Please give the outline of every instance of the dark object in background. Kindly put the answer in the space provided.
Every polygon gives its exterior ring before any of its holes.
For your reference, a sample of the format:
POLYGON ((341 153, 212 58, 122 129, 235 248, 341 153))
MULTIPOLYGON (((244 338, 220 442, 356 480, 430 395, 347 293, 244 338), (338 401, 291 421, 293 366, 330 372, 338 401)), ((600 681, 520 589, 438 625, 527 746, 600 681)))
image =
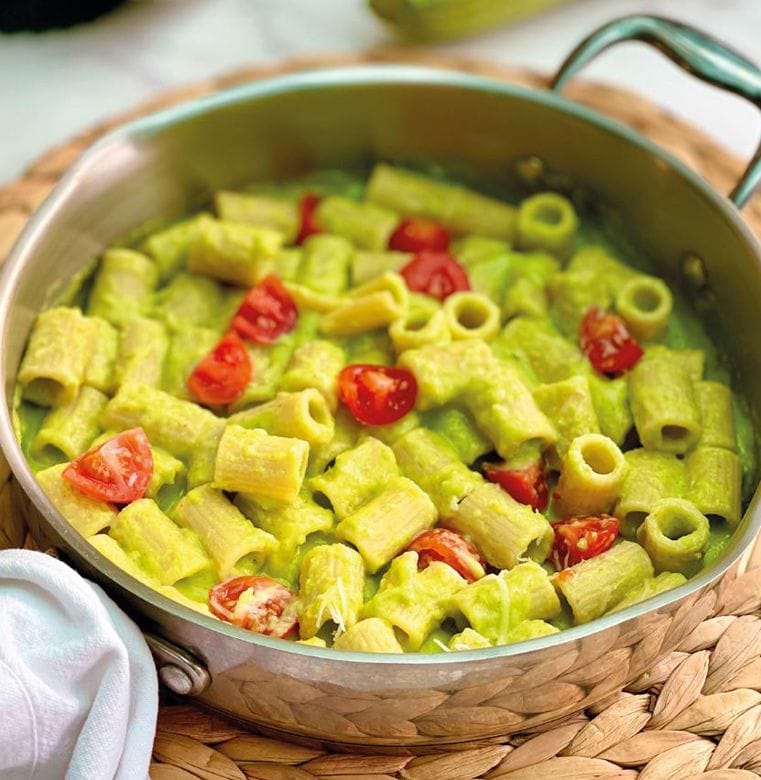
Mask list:
POLYGON ((55 28, 65 28, 81 22, 89 21, 119 6, 125 0, 76 0, 72 2, 65 0, 0 0, 0 32, 39 31, 55 28))

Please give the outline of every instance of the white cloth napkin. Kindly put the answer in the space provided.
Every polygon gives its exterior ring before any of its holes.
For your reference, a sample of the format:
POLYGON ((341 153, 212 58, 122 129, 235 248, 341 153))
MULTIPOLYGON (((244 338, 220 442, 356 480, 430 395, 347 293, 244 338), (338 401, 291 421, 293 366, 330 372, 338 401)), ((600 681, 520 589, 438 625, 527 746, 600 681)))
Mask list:
POLYGON ((124 615, 99 587, 87 581, 63 563, 47 555, 25 550, 0 551, 0 777, 4 780, 58 780, 142 780, 147 777, 157 715, 157 679, 150 652, 138 628, 124 615))

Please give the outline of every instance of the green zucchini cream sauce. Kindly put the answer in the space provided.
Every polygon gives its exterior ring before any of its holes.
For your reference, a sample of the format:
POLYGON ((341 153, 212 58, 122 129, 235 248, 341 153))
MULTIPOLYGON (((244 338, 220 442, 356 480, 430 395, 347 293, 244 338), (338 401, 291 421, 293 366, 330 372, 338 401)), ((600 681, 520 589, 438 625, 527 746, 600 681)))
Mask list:
MULTIPOLYGON (((675 285, 668 281, 673 297, 673 308, 666 331, 660 342, 671 350, 700 349, 705 357, 704 379, 731 385, 732 374, 724 353, 712 342, 699 318, 675 285)), ((340 196, 360 203, 364 198, 367 171, 348 172, 327 170, 286 182, 254 185, 241 191, 297 200, 306 192, 324 196, 340 196)), ((37 473, 68 460, 62 451, 52 446, 34 447, 33 443, 50 410, 23 398, 18 388, 15 421, 22 449, 32 469, 37 473)), ((657 273, 657 266, 636 252, 635 245, 623 236, 618 225, 611 231, 580 209, 575 248, 590 246, 602 247, 611 255, 646 273, 657 273)), ((737 387, 733 387, 732 406, 737 453, 742 467, 742 498, 744 507, 756 485, 757 465, 754 431, 748 408, 737 387)), ((345 352, 347 362, 383 362, 383 354, 392 354, 391 340, 374 332, 336 338, 345 352)), ((264 565, 261 572, 297 590, 300 561, 312 549, 339 541, 334 532, 312 532, 297 549, 286 568, 264 565)), ((449 615, 440 621, 419 646, 419 652, 434 653, 447 651, 454 635, 469 625, 462 615, 449 615)), ((709 566, 719 559, 731 540, 732 530, 724 520, 710 516, 710 537, 703 549, 700 567, 709 566)), ((185 598, 206 604, 208 592, 219 580, 214 570, 206 569, 176 582, 176 588, 185 598)), ((70 283, 61 298, 63 305, 76 306, 86 312, 95 273, 91 267, 70 283)), ((189 489, 185 474, 159 489, 155 499, 163 513, 170 513, 189 489)), ((153 221, 135 230, 114 245, 140 250, 145 239, 168 225, 153 221)), ((546 624, 560 630, 577 624, 568 601, 563 597, 560 610, 544 617, 546 624)), ((385 567, 364 577, 362 600, 370 603, 378 593, 385 567)), ((442 428, 442 409, 436 408, 422 413, 422 425, 442 428)), ((466 430, 461 436, 454 430, 450 437, 455 449, 477 446, 466 430)), ((336 628, 334 620, 327 620, 314 636, 330 644, 336 628)), ((451 181, 443 169, 429 165, 422 171, 436 181, 451 181)), ((529 377, 535 374, 523 356, 510 353, 529 377)), ((548 516, 551 520, 563 518, 551 505, 548 516)), ((500 195, 499 188, 480 187, 484 193, 500 195)), ((554 574, 556 568, 547 560, 543 565, 548 574, 554 574)), ((469 465, 475 470, 485 459, 480 455, 469 465)), ((498 459, 492 452, 485 460, 498 459)), ((224 291, 232 289, 225 282, 224 291)))

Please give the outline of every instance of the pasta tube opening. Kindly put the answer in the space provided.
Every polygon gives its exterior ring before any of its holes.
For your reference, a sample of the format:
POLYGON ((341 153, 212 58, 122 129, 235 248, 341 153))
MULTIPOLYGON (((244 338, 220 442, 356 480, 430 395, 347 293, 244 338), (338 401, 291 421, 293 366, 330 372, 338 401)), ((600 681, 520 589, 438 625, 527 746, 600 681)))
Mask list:
POLYGON ((487 341, 492 339, 497 335, 500 325, 500 312, 498 307, 484 295, 470 292, 458 292, 448 297, 443 306, 450 332, 454 339, 463 339, 478 338, 487 341))
POLYGON ((636 339, 651 340, 659 338, 666 328, 673 306, 673 299, 669 288, 662 280, 648 276, 638 276, 627 282, 621 290, 616 299, 616 309, 636 339))
POLYGON ((689 501, 671 498, 658 501, 637 532, 638 539, 645 549, 653 562, 656 572, 678 572, 688 576, 694 574, 700 564, 703 552, 709 542, 710 528, 708 519, 689 501))
POLYGON ((517 229, 519 246, 524 249, 531 250, 537 249, 564 254, 572 249, 578 226, 578 219, 571 202, 562 196, 555 193, 548 192, 538 194, 528 198, 521 203, 518 212, 517 229))
POLYGON ((627 469, 627 464, 622 452, 612 440, 600 434, 585 434, 573 440, 566 455, 562 460, 561 471, 558 487, 559 503, 566 514, 594 514, 608 511, 613 503, 618 498, 627 469))

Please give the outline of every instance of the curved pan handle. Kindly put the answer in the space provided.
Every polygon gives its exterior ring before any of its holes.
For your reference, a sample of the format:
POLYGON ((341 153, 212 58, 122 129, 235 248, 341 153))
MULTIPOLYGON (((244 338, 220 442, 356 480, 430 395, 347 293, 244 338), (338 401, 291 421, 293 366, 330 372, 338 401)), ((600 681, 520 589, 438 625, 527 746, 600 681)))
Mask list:
MULTIPOLYGON (((746 99, 761 110, 761 68, 716 39, 691 27, 662 17, 645 15, 631 15, 608 23, 583 40, 566 58, 551 81, 550 89, 559 93, 568 81, 595 57, 612 46, 623 41, 637 40, 647 43, 660 51, 685 70, 700 79, 746 99)), ((743 207, 761 183, 761 145, 729 197, 739 209, 743 207)))

